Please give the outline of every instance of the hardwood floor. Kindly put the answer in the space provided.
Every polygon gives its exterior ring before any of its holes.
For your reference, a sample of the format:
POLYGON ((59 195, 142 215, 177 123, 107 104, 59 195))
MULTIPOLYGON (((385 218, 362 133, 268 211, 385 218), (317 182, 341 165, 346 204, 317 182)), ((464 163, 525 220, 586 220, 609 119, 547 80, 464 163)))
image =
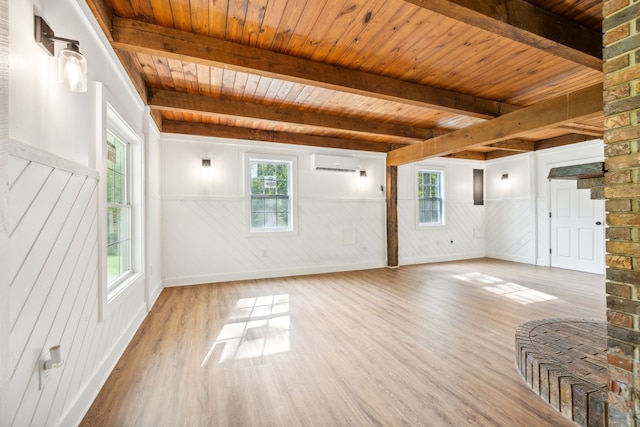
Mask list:
POLYGON ((514 329, 528 320, 554 317, 605 319, 604 276, 484 259, 386 269, 172 288, 165 289, 85 417, 82 426, 545 426, 575 426, 536 396, 521 379, 514 366, 514 329))

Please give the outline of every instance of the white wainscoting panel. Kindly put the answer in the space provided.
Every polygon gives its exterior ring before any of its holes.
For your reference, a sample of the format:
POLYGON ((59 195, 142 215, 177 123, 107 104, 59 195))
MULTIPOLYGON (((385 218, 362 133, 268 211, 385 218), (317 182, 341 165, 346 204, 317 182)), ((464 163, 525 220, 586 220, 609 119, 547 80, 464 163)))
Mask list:
POLYGON ((78 423, 145 314, 142 295, 136 295, 120 305, 117 312, 102 322, 98 321, 99 270, 98 245, 98 181, 96 172, 87 169, 86 173, 70 172, 56 156, 50 156, 50 162, 41 162, 47 156, 35 149, 17 151, 20 155, 9 155, 10 331, 10 399, 9 404, 11 425, 24 426, 72 425, 78 423), (62 367, 51 371, 45 387, 39 388, 39 368, 43 354, 53 345, 61 345, 64 363, 62 367), (35 160, 24 157, 36 152, 35 160))
POLYGON ((405 165, 398 168, 398 229, 399 249, 398 260, 400 265, 447 261, 481 257, 485 257, 485 205, 473 205, 473 168, 483 168, 483 163, 463 160, 434 158, 425 160, 421 163, 405 165), (417 174, 419 169, 427 169, 440 170, 444 172, 445 226, 418 227, 416 218, 417 212, 416 204, 417 196, 417 174))
POLYGON ((473 202, 451 201, 446 201, 446 226, 416 228, 416 213, 415 200, 398 200, 399 228, 399 261, 400 265, 414 264, 474 258, 485 256, 485 211, 484 206, 474 206, 473 202))
POLYGON ((507 199, 503 200, 490 200, 486 202, 487 216, 495 220, 488 221, 486 233, 487 245, 487 256, 494 258, 531 264, 535 263, 535 231, 532 226, 531 214, 533 201, 529 199, 507 199))
POLYGON ((195 198, 187 199, 172 198, 163 200, 162 220, 164 242, 171 242, 164 246, 163 262, 164 284, 170 286, 261 277, 271 277, 386 266, 385 241, 385 208, 383 200, 300 198, 298 202, 298 230, 296 234, 279 235, 270 233, 257 236, 248 234, 245 225, 245 201, 241 198, 222 199, 208 198, 195 198))
POLYGON ((0 105, 0 426, 9 425, 9 402, 10 398, 9 381, 9 367, 6 362, 9 358, 10 351, 8 347, 9 337, 9 301, 10 295, 9 282, 9 253, 8 220, 7 216, 9 171, 8 164, 8 148, 9 144, 8 133, 9 104, 8 100, 9 72, 9 0, 0 0, 0 65, 0 105))

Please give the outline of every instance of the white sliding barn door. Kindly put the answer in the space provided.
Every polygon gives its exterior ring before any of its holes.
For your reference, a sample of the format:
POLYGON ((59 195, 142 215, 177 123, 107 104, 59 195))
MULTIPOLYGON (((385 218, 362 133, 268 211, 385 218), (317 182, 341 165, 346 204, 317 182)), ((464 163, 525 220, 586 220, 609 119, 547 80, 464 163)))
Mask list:
POLYGON ((604 274, 604 200, 590 200, 590 190, 578 190, 574 180, 552 180, 550 189, 551 199, 551 254, 550 258, 551 266, 599 274, 604 274))

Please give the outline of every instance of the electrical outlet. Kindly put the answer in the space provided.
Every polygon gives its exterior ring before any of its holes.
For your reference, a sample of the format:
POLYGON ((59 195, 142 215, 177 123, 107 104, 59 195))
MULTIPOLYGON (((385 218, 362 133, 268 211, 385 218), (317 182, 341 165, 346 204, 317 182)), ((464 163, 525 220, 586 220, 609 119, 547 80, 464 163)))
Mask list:
POLYGON ((52 369, 59 368, 61 367, 63 363, 61 356, 60 344, 50 347, 48 352, 42 354, 38 361, 39 381, 39 390, 43 389, 48 381, 51 374, 52 369))

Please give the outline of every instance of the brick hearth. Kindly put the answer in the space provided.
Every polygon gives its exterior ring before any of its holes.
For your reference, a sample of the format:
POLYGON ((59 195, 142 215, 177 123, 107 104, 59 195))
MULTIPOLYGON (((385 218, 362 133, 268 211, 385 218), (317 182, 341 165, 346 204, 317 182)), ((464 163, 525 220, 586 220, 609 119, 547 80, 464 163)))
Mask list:
POLYGON ((606 353, 607 345, 607 322, 573 319, 543 319, 522 324, 516 332, 516 364, 520 373, 535 393, 567 417, 582 426, 607 426, 607 373, 608 365, 606 353))

